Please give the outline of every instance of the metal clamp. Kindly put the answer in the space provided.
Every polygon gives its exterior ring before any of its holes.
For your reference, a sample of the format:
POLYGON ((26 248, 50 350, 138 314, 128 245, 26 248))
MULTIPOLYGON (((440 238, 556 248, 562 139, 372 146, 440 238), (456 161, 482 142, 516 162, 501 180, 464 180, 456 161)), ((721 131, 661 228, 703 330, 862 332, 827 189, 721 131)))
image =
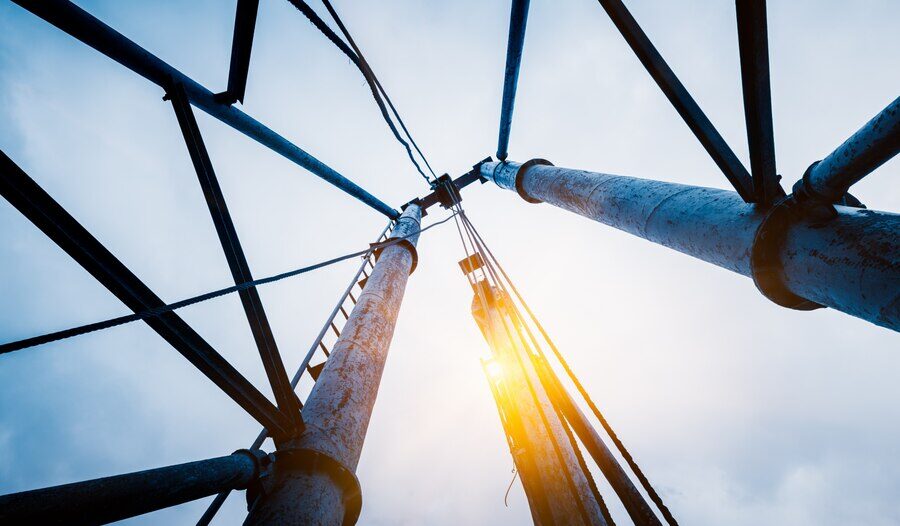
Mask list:
POLYGON ((554 166, 550 161, 540 158, 536 158, 528 161, 521 165, 516 173, 515 180, 515 190, 521 198, 527 202, 535 204, 543 202, 541 200, 530 197, 524 190, 522 181, 525 174, 529 169, 535 166, 554 166))
POLYGON ((292 470, 300 470, 308 472, 325 472, 338 484, 343 494, 344 511, 343 526, 353 526, 357 521, 361 511, 362 501, 360 484, 354 473, 338 461, 323 453, 312 449, 302 448, 280 450, 272 454, 276 466, 285 466, 292 470))
POLYGON ((810 176, 812 172, 821 161, 815 161, 805 171, 801 179, 796 182, 792 189, 793 194, 796 200, 803 203, 814 203, 822 207, 828 207, 834 205, 839 205, 857 208, 867 208, 858 198, 846 191, 839 199, 834 200, 823 194, 815 190, 810 182, 810 176))
POLYGON ((789 226, 797 221, 805 219, 808 208, 792 196, 788 196, 776 202, 762 221, 756 232, 751 250, 750 261, 752 278, 758 290, 767 298, 778 305, 796 310, 808 311, 825 307, 792 293, 784 283, 783 265, 779 257, 789 226))

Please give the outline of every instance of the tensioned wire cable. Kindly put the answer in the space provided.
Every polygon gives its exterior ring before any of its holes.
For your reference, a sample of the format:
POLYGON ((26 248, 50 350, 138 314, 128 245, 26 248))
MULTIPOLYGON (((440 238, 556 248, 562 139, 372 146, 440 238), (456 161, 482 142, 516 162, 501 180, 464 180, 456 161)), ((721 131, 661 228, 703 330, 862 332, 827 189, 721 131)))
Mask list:
POLYGON ((370 75, 372 80, 388 105, 401 128, 404 132, 412 145, 424 162, 432 176, 436 179, 437 177, 430 164, 410 133, 391 100, 373 71, 364 56, 340 18, 329 0, 322 0, 325 6, 352 48, 356 53, 370 75))
POLYGON ((448 217, 408 235, 370 244, 369 248, 275 275, 205 293, 162 306, 126 315, 29 338, 7 343, 0 345, 0 354, 7 353, 48 343, 149 318, 158 317, 172 311, 246 289, 279 281, 360 256, 367 257, 377 250, 381 250, 447 222, 456 216, 455 212, 448 217))
POLYGON ((626 448, 594 402, 546 331, 503 268, 497 259, 486 245, 477 230, 463 211, 459 211, 460 220, 469 227, 488 257, 485 261, 491 260, 496 266, 524 308, 572 382, 604 429, 651 499, 661 512, 667 523, 671 526, 678 526, 677 521, 626 448))
MULTIPOLYGON (((589 471, 579 448, 575 443, 573 435, 563 416, 559 414, 555 404, 553 405, 562 426, 571 445, 580 469, 584 475, 590 490, 598 505, 605 522, 610 526, 616 526, 613 518, 589 471)), ((519 341, 529 356, 533 353, 540 357, 544 356, 537 341, 532 334, 529 327, 521 322, 522 317, 514 302, 508 301, 509 305, 512 309, 512 314, 518 319, 512 323, 519 341), (533 344, 534 350, 532 351, 519 326, 524 326, 533 344)), ((482 240, 474 236, 474 230, 462 207, 458 205, 457 210, 458 214, 457 223, 461 221, 474 251, 482 253, 486 251, 482 240)), ((509 292, 498 274, 491 260, 483 258, 487 276, 498 285, 505 296, 509 298, 509 292)), ((537 400, 535 390, 526 376, 526 380, 538 406, 545 426, 549 428, 549 423, 540 405, 537 400)), ((560 462, 565 465, 560 448, 555 436, 551 434, 551 439, 560 462)), ((576 495, 579 493, 571 474, 566 470, 566 477, 569 487, 576 495)), ((577 501, 579 510, 585 519, 589 522, 584 504, 579 497, 577 501)), ((507 324, 505 317, 501 317, 506 332, 511 342, 514 340, 507 324)), ((524 367, 520 356, 516 353, 520 367, 524 367)))
MULTIPOLYGON (((544 427, 550 430, 550 422, 538 397, 537 392, 530 378, 527 374, 524 379, 544 427)), ((514 338, 505 316, 499 316, 505 333, 510 343, 517 348, 516 343, 526 344, 518 328, 514 326, 519 338, 514 338)), ((554 434, 550 433, 550 440, 556 457, 562 466, 566 464, 561 448, 554 434)), ((490 308, 489 303, 481 286, 474 287, 486 314, 490 308)), ((579 491, 570 472, 567 468, 564 472, 567 484, 574 495, 578 495, 579 491)), ((580 498, 576 498, 577 507, 582 517, 587 523, 591 522, 586 508, 580 498)), ((474 252, 478 252, 478 246, 469 229, 463 228, 474 252)), ((512 351, 519 366, 523 371, 527 370, 520 352, 512 351)), ((454 209, 460 218, 465 216, 462 206, 457 202, 454 209)), ((489 284, 496 279, 482 268, 482 273, 489 284)), ((465 240, 462 241, 468 259, 469 253, 465 240)), ((600 497, 598 501, 602 512, 605 507, 600 497)), ((490 325, 490 314, 487 318, 490 325)), ((456 224, 459 228, 459 220, 456 224)), ((462 240, 462 230, 460 236, 462 240)), ((526 347, 525 352, 529 352, 526 347)), ((599 493, 594 495, 599 497, 599 493)), ((495 331, 492 327, 491 332, 495 331)))
POLYGON ((352 50, 315 12, 304 0, 287 0, 298 10, 323 34, 350 59, 353 64, 359 69, 367 83, 385 121, 395 137, 405 148, 410 160, 416 169, 430 186, 433 181, 425 174, 416 160, 409 143, 401 136, 389 114, 381 95, 383 94, 403 130, 425 163, 434 178, 437 178, 429 163, 415 142, 383 88, 352 39, 336 12, 326 0, 325 5, 329 12, 341 29, 353 48, 352 50))

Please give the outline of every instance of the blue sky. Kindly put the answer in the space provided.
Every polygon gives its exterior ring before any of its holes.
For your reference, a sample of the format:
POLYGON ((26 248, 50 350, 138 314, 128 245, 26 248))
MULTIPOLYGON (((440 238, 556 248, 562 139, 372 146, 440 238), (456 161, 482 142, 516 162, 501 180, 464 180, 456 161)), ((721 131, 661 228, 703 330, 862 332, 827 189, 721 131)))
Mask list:
MULTIPOLYGON (((671 508, 683 524, 895 524, 900 521, 900 409, 897 404, 900 341, 895 333, 833 311, 789 312, 766 301, 747 279, 545 205, 528 205, 512 194, 486 185, 465 190, 465 207, 671 508)), ((171 301, 227 285, 231 280, 174 117, 160 89, 8 2, 0 5, 0 147, 163 298, 171 301)), ((478 360, 488 352, 469 312, 470 290, 455 264, 463 256, 453 228, 439 227, 422 236, 419 269, 410 282, 359 470, 365 500, 360 524, 519 524, 528 521, 527 505, 517 484, 507 508, 502 504, 512 465, 478 360)), ((0 492, 4 493, 226 454, 251 442, 259 426, 146 326, 134 324, 0 357, 0 492)), ((510 148, 512 159, 546 158, 561 166, 725 188, 728 184, 594 2, 533 0, 510 148)), ((335 5, 437 171, 458 175, 495 148, 509 3, 395 1, 335 5)), ((890 0, 850 2, 769 2, 770 42, 778 169, 789 185, 896 96, 900 78, 896 49, 900 5, 890 0)), ((395 207, 427 190, 384 125, 359 72, 286 1, 262 4, 244 110, 395 207)), ((378 214, 198 111, 198 120, 255 276, 264 276, 355 250, 372 239, 385 223, 378 214)), ((123 306, 6 203, 0 203, 0 340, 11 340, 125 313, 123 306)), ((697 0, 689 2, 628 1, 634 15, 738 155, 747 163, 733 4, 697 0)), ((231 2, 95 2, 77 3, 215 92, 226 84, 233 18, 231 2)), ((260 290, 289 371, 295 367, 354 269, 352 261, 260 290)), ((184 309, 182 316, 265 393, 266 380, 236 296, 184 309)), ((859 184, 853 192, 873 209, 900 211, 900 182, 896 159, 859 184)), ((192 524, 206 505, 198 502, 128 521, 132 524, 192 524)), ((217 524, 239 524, 244 512, 242 495, 227 503, 217 524)))

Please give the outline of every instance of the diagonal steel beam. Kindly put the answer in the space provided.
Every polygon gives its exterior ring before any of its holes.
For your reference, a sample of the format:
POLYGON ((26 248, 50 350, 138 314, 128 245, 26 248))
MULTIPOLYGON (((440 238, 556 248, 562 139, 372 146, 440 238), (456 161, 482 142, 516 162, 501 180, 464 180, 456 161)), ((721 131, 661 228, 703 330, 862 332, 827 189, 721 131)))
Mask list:
POLYGON ((770 203, 785 195, 776 172, 776 164, 769 66, 766 5, 765 0, 736 0, 736 11, 745 116, 750 155, 750 160, 754 198, 757 203, 770 203))
POLYGON ((682 118, 744 201, 753 202, 752 183, 749 173, 698 105, 646 35, 621 0, 598 0, 640 61, 682 118))
MULTIPOLYGON (((173 106, 201 187, 235 284, 240 284, 253 281, 253 277, 208 154, 194 115, 181 84, 176 84, 168 94, 173 106)), ((299 403, 290 384, 258 291, 255 287, 239 291, 239 295, 279 409, 299 428, 302 424, 299 403)))
POLYGON ((259 4, 259 0, 238 0, 237 2, 227 90, 222 93, 216 95, 217 100, 225 104, 232 104, 238 101, 243 102, 247 80, 254 34, 259 4))
MULTIPOLYGON (((0 150, 0 193, 16 208, 130 309, 135 312, 161 307, 166 304, 5 154, 0 150)), ((292 429, 291 421, 187 324, 175 313, 169 312, 159 316, 146 318, 145 322, 260 423, 268 429, 283 436, 290 436, 292 429)))
POLYGON ((530 0, 513 0, 511 9, 502 101, 497 153, 498 160, 504 161, 508 156, 508 146, 511 129, 511 124, 517 88, 517 83, 521 64, 530 0))
POLYGON ((17 4, 34 14, 166 90, 175 83, 183 84, 189 100, 196 107, 309 171, 388 217, 396 219, 400 213, 297 146, 256 120, 232 106, 219 103, 212 92, 102 22, 68 0, 12 0, 17 4))

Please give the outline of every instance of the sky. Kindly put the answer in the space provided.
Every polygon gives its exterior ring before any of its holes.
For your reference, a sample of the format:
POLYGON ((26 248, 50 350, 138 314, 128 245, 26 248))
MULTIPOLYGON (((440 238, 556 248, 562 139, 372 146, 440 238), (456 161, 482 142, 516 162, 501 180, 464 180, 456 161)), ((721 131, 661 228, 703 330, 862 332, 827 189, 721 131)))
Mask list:
MULTIPOLYGON (((745 278, 547 205, 533 205, 491 185, 472 185, 462 193, 470 217, 518 285, 615 429, 683 525, 883 525, 900 523, 900 341, 896 333, 834 311, 793 312, 772 304, 745 278)), ((160 88, 6 1, 0 7, 0 147, 163 299, 171 302, 232 283, 172 110, 160 88)), ((465 255, 449 223, 422 234, 419 267, 409 282, 358 471, 363 490, 362 525, 524 524, 530 519, 519 483, 503 505, 513 466, 479 360, 489 352, 470 314, 471 291, 455 263, 465 255)), ((224 455, 251 443, 260 426, 145 325, 132 324, 0 357, 0 494, 224 455)), ((638 62, 595 1, 532 2, 510 145, 510 159, 545 158, 560 166, 721 188, 729 184, 638 62)), ((336 2, 336 7, 435 169, 458 176, 495 150, 509 12, 509 2, 336 2)), ((787 186, 895 98, 900 80, 896 43, 900 5, 890 0, 830 1, 801 0, 769 4, 770 54, 778 170, 787 186)), ((243 110, 394 207, 428 191, 383 122, 359 71, 286 2, 273 0, 261 4, 243 110)), ((254 275, 259 278, 364 248, 385 225, 384 217, 198 110, 197 118, 254 275)), ((6 202, 0 204, 0 341, 8 341, 128 313, 126 308, 6 202)), ((733 2, 660 2, 631 0, 628 7, 744 164, 748 166, 733 2)), ((226 84, 234 11, 232 1, 76 2, 114 28, 215 92, 226 84)), ((259 289, 288 371, 296 367, 357 265, 347 262, 259 289)), ((180 314, 260 390, 272 396, 236 295, 185 308, 180 314)), ((855 186, 853 193, 872 209, 900 211, 900 165, 895 159, 855 186)), ((132 525, 193 524, 208 504, 208 498, 123 522, 132 525)), ((232 495, 214 524, 239 524, 246 512, 243 495, 232 495)), ((612 505, 615 518, 627 524, 622 507, 612 505)), ((436 208, 425 223, 446 216, 436 208)))

